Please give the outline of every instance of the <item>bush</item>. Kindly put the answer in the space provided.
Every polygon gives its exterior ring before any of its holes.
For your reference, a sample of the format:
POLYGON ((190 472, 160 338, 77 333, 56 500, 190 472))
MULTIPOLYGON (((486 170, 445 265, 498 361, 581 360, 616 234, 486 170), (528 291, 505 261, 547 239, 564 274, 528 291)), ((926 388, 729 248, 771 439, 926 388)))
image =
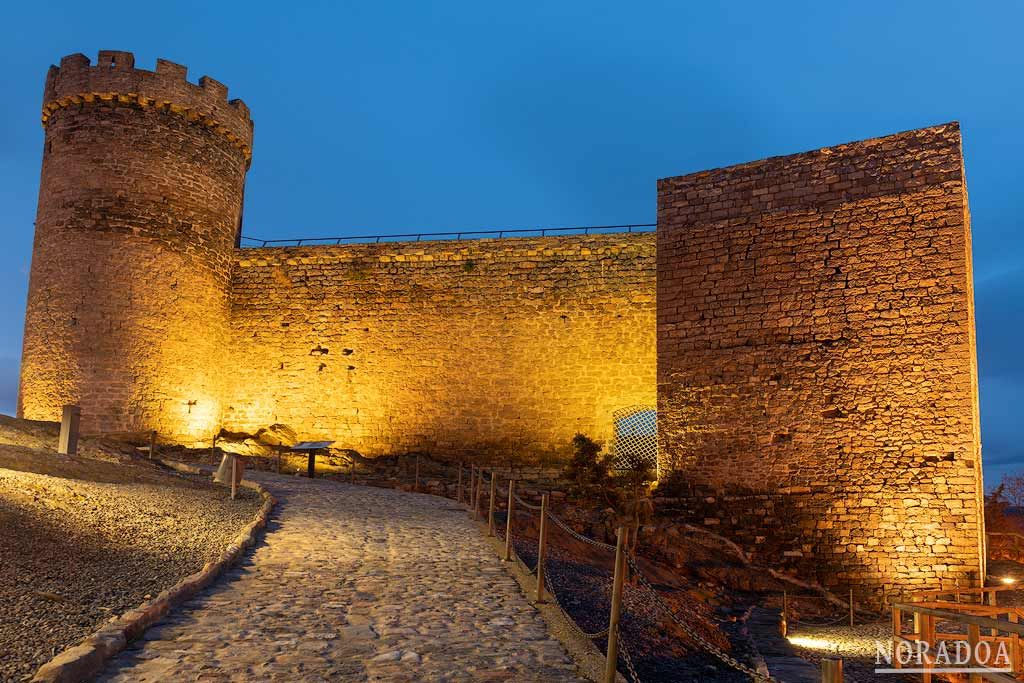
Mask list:
POLYGON ((606 461, 601 455, 602 446, 583 434, 577 433, 572 441, 573 455, 563 474, 570 483, 570 493, 584 502, 599 502, 606 505, 614 505, 617 497, 609 475, 609 469, 606 461))

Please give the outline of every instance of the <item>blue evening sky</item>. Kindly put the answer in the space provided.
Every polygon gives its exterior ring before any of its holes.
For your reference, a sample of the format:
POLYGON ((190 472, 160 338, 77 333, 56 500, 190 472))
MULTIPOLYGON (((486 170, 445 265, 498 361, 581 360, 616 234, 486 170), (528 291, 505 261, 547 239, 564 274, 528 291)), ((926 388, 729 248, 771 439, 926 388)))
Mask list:
POLYGON ((991 484, 1007 470, 1024 468, 1024 447, 1014 427, 1024 380, 1021 346, 1024 236, 1018 228, 1024 210, 1016 164, 1024 160, 1024 50, 1020 49, 1024 4, 951 2, 731 3, 554 1, 532 2, 81 2, 7 2, 0 11, 0 67, 4 96, 0 124, 0 411, 14 408, 41 150, 40 103, 46 68, 65 54, 111 49, 133 50, 139 67, 152 69, 158 56, 187 65, 192 80, 209 73, 249 104, 256 122, 254 159, 247 186, 244 233, 264 238, 655 221, 655 179, 954 120, 962 123, 972 214, 986 480, 991 484))

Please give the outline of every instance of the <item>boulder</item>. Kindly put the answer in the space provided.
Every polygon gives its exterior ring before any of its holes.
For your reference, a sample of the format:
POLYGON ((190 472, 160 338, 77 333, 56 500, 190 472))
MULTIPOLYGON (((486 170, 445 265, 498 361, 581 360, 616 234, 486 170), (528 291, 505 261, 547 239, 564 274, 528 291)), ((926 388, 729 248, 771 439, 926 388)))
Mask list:
POLYGON ((230 432, 223 429, 218 436, 216 444, 218 448, 224 452, 247 456, 268 456, 273 452, 271 447, 261 442, 251 435, 240 432, 230 432))
POLYGON ((259 429, 256 434, 256 439, 263 444, 270 446, 290 447, 295 445, 299 441, 297 433, 293 429, 286 425, 282 424, 273 424, 268 427, 259 429))

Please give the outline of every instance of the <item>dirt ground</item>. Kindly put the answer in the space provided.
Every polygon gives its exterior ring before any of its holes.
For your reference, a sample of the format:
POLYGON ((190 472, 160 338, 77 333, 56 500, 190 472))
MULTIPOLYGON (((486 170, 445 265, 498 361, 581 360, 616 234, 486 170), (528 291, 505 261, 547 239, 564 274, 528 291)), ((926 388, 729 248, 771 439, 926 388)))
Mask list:
POLYGON ((200 477, 181 476, 152 463, 130 446, 111 441, 84 439, 78 457, 57 455, 57 424, 23 421, 0 415, 0 681, 27 681, 38 667, 64 648, 76 644, 107 620, 133 608, 217 557, 240 529, 252 519, 260 503, 257 493, 243 488, 238 500, 231 501, 224 490, 200 477))

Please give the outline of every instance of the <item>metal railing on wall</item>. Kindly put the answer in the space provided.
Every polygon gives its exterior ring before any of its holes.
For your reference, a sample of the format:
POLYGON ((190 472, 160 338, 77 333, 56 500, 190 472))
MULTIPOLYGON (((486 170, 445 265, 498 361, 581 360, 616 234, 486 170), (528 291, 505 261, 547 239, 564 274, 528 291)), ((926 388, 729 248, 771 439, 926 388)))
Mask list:
POLYGON ((655 223, 592 226, 527 228, 491 230, 468 230, 437 232, 302 238, 292 239, 261 239, 243 235, 241 239, 241 246, 250 248, 271 247, 331 245, 369 243, 410 242, 478 239, 514 237, 543 237, 555 235, 569 235, 574 234, 591 235, 621 233, 639 233, 652 232, 657 228, 655 223))

